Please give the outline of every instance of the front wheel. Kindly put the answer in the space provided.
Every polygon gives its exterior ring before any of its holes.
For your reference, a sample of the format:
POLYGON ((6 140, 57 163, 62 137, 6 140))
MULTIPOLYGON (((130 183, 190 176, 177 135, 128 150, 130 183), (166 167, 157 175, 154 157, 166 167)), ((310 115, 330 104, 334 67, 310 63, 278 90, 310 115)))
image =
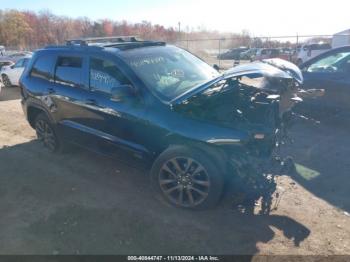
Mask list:
POLYGON ((178 207, 190 209, 203 209, 215 206, 219 200, 222 194, 224 177, 220 168, 218 168, 214 161, 199 150, 181 146, 172 146, 162 153, 155 162, 152 167, 151 174, 151 182, 153 189, 169 203, 178 207))

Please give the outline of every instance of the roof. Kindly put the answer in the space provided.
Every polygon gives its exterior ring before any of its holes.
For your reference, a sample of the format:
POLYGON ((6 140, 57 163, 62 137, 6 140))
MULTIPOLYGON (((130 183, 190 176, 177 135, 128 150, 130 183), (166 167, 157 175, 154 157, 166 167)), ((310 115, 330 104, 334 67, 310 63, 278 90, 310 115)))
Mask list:
POLYGON ((48 46, 44 49, 70 48, 84 48, 95 49, 101 50, 105 48, 115 48, 120 50, 124 50, 143 47, 152 46, 163 46, 167 44, 165 42, 157 41, 146 41, 137 39, 135 36, 115 36, 113 37, 101 37, 73 39, 66 40, 66 45, 56 46, 48 46))

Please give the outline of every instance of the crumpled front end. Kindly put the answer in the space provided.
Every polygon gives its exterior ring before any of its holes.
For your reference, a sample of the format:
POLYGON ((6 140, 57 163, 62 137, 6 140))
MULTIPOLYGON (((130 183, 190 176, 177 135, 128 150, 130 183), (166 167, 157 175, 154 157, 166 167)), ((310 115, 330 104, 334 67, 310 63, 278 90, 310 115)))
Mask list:
MULTIPOLYGON (((250 139, 245 139, 242 144, 243 148, 253 156, 265 158, 271 156, 281 137, 281 129, 283 132, 287 125, 284 122, 288 117, 294 105, 299 99, 297 94, 299 86, 302 82, 302 78, 300 70, 295 66, 289 62, 278 59, 271 59, 262 62, 258 62, 237 66, 225 72, 221 77, 185 94, 172 103, 173 109, 189 118, 205 122, 229 130, 243 132, 250 139)), ((226 137, 219 136, 221 140, 225 140, 226 137)), ((227 141, 231 138, 227 136, 227 141)))

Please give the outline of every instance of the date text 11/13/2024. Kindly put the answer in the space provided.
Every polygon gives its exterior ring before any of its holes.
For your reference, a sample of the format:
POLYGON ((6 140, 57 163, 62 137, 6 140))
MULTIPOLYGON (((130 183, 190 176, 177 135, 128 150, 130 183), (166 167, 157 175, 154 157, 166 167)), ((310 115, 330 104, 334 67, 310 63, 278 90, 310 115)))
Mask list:
POLYGON ((215 256, 128 256, 127 259, 129 261, 220 261, 219 257, 215 256))

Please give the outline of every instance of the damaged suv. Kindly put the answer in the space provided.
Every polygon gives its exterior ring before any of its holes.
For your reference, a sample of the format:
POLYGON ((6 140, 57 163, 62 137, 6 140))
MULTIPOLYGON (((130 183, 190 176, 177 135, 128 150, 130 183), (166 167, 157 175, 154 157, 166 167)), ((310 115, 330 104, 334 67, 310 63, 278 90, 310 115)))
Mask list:
POLYGON ((246 168, 268 160, 276 147, 277 134, 283 123, 284 116, 289 112, 296 89, 302 80, 300 71, 290 63, 273 60, 238 66, 222 74, 195 56, 184 50, 161 42, 139 41, 134 38, 105 39, 89 39, 69 41, 66 46, 51 46, 36 52, 21 78, 22 104, 26 117, 47 149, 53 152, 60 151, 67 144, 71 143, 112 156, 124 157, 131 156, 134 160, 149 164, 151 184, 154 190, 170 203, 178 207, 200 209, 215 205, 221 197, 225 184, 230 178, 239 176, 243 179, 246 168))

